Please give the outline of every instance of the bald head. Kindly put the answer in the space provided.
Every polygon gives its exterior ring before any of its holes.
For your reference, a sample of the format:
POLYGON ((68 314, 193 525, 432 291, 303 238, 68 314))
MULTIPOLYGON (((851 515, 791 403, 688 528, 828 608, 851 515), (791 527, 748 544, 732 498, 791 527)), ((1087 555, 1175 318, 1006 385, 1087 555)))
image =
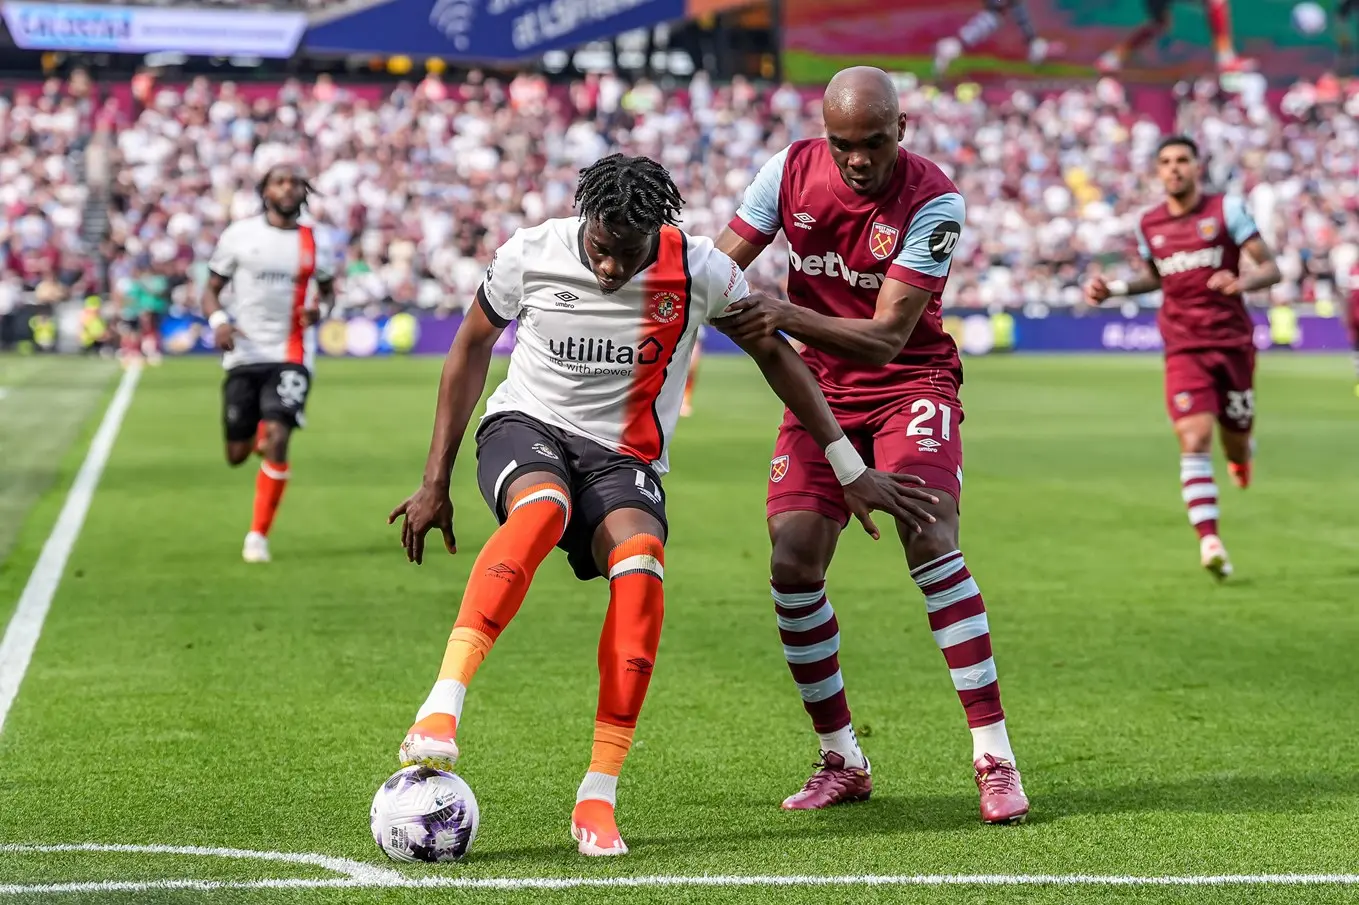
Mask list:
POLYGON ((837 73, 827 86, 823 99, 823 115, 830 152, 846 185, 860 195, 877 195, 889 185, 898 159, 898 145, 904 136, 905 117, 901 114, 897 91, 889 76, 880 69, 869 67, 852 67, 837 73))
POLYGON ((899 103, 897 90, 887 73, 874 67, 858 66, 845 69, 836 74, 828 84, 823 97, 823 112, 828 115, 857 118, 868 116, 873 118, 895 120, 899 114, 899 103))

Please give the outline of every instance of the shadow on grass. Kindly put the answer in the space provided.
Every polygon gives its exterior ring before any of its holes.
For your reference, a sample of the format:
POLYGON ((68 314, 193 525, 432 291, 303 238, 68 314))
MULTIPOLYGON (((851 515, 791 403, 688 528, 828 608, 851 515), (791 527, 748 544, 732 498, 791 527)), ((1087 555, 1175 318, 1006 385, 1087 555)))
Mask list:
MULTIPOLYGON (((970 831, 1001 834, 1010 830, 982 826, 979 820, 975 793, 874 797, 871 801, 812 813, 769 813, 770 803, 747 801, 732 808, 732 828, 711 827, 697 837, 678 814, 673 833, 648 836, 626 835, 630 848, 638 854, 711 854, 715 845, 787 841, 802 844, 809 840, 878 835, 970 831)), ((1299 813, 1318 809, 1335 799, 1359 799, 1350 777, 1335 774, 1313 774, 1258 776, 1219 774, 1171 782, 1137 782, 1113 787, 1046 789, 1037 783, 1029 790, 1035 804, 1027 825, 1037 827, 1069 817, 1157 813, 1206 815, 1299 813)), ((571 852, 569 841, 555 844, 496 850, 474 858, 477 866, 533 859, 553 860, 571 852)))

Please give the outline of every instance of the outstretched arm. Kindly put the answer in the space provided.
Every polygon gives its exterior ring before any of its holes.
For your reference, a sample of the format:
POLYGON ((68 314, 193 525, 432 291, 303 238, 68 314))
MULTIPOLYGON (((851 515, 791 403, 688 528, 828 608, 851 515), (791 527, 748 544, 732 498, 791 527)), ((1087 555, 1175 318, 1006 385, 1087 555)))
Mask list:
POLYGON ((1102 275, 1096 274, 1085 284, 1085 296, 1092 305, 1098 305, 1112 297, 1136 296, 1155 291, 1161 288, 1161 279, 1154 260, 1150 246, 1139 224, 1136 228, 1136 235, 1138 250, 1144 264, 1143 274, 1131 280, 1105 280, 1102 275))
POLYGON ((449 553, 456 553, 456 541, 452 524, 453 509, 449 493, 451 472, 466 429, 484 388, 494 345, 504 327, 495 325, 483 310, 484 290, 478 290, 479 304, 472 306, 454 338, 441 373, 433 432, 422 484, 414 494, 390 513, 388 524, 403 516, 401 542, 409 561, 422 564, 425 536, 433 528, 439 528, 449 553))
POLYGON ((453 341, 442 369, 436 406, 434 427, 423 480, 425 484, 447 491, 457 452, 476 406, 485 387, 494 345, 504 329, 489 320, 480 303, 470 308, 453 341))
POLYGON ((743 271, 750 266, 767 245, 757 244, 743 237, 733 230, 731 226, 727 226, 723 230, 716 241, 716 247, 737 263, 743 271))
POLYGON ((783 300, 767 296, 750 296, 727 309, 735 315, 729 321, 716 321, 714 325, 738 342, 782 332, 810 346, 843 358, 877 364, 886 364, 899 355, 933 295, 930 291, 888 277, 882 285, 873 318, 841 318, 821 314, 783 300))
POLYGON ((1112 280, 1106 281, 1102 275, 1096 275, 1087 282, 1085 289, 1086 298, 1093 304, 1097 305, 1112 297, 1135 296, 1155 291, 1161 288, 1161 279, 1152 261, 1146 260, 1143 274, 1131 280, 1112 280))

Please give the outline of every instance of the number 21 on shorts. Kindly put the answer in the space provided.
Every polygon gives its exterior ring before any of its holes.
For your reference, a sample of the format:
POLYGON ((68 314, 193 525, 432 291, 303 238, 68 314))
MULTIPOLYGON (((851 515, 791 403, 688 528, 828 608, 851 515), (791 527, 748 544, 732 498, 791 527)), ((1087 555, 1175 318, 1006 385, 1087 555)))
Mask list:
POLYGON ((929 438, 920 440, 921 447, 929 445, 938 446, 938 442, 933 440, 937 433, 939 440, 947 442, 951 437, 953 409, 950 405, 935 402, 928 399, 919 399, 911 404, 909 411, 914 416, 909 423, 906 432, 908 437, 929 438))

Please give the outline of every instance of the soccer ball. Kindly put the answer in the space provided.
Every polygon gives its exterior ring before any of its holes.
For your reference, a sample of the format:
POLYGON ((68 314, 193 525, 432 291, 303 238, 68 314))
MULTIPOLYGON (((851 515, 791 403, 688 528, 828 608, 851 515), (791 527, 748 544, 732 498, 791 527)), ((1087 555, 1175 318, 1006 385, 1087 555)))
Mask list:
POLYGON ((479 820, 479 808, 473 792, 465 781, 456 775, 419 764, 398 770, 377 790, 370 812, 370 825, 376 843, 389 858, 399 861, 447 862, 460 860, 467 854, 476 836, 479 820))
POLYGON ((1320 4, 1315 2, 1303 2, 1297 4, 1293 9, 1291 18, 1293 26, 1297 32, 1307 35, 1318 35, 1327 28, 1327 14, 1320 4))

